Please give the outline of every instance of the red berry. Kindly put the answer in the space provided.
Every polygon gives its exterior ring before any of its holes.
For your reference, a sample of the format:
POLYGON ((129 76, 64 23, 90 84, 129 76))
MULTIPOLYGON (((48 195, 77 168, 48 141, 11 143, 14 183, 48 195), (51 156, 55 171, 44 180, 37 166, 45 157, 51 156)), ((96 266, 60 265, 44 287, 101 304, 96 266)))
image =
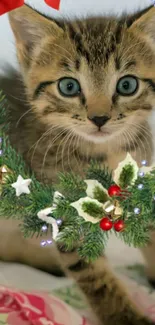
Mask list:
POLYGON ((105 231, 110 231, 108 230, 112 229, 113 225, 113 223, 110 219, 109 221, 109 218, 105 217, 100 221, 100 228, 105 231))
POLYGON ((114 196, 120 196, 121 192, 121 188, 117 185, 114 185, 110 186, 110 188, 108 190, 109 197, 110 195, 111 197, 114 196))
POLYGON ((114 223, 114 227, 115 231, 120 232, 124 230, 125 226, 125 224, 123 220, 120 220, 114 223))

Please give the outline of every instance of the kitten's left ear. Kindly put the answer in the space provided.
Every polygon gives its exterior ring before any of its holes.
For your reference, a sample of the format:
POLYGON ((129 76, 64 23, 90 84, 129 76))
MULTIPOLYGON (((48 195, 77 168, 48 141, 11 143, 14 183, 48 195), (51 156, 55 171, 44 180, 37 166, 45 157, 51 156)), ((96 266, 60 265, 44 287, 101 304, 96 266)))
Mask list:
POLYGON ((154 5, 153 8, 151 5, 151 8, 149 8, 143 11, 134 21, 129 28, 131 30, 136 31, 136 30, 140 33, 145 37, 149 37, 150 38, 154 41, 155 41, 155 9, 154 5))
POLYGON ((34 48, 38 45, 40 45, 41 40, 44 40, 46 36, 55 37, 60 37, 63 33, 63 29, 53 20, 48 18, 26 5, 10 12, 9 15, 9 19, 15 38, 18 58, 20 63, 24 68, 28 68, 29 65, 32 59, 32 53, 34 48))

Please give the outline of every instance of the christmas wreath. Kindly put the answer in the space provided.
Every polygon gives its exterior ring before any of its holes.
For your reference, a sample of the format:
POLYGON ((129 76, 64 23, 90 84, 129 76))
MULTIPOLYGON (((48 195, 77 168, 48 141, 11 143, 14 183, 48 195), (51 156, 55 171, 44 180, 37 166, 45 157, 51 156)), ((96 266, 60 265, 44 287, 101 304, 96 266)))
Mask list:
POLYGON ((96 162, 92 162, 89 168, 86 172, 86 179, 84 180, 79 176, 71 173, 59 174, 59 183, 55 187, 42 184, 36 179, 34 174, 27 169, 22 158, 11 146, 7 135, 8 123, 7 114, 5 109, 6 105, 6 100, 1 92, 0 98, 0 217, 15 218, 20 220, 20 227, 25 237, 41 236, 45 233, 50 233, 48 240, 41 240, 41 246, 51 245, 53 240, 61 242, 65 244, 66 250, 70 250, 77 244, 79 255, 83 258, 91 261, 97 258, 101 253, 105 247, 110 233, 114 233, 127 244, 136 247, 145 246, 149 241, 149 232, 155 228, 155 173, 154 166, 147 168, 147 161, 142 161, 142 165, 140 169, 129 153, 127 155, 125 160, 120 163, 115 171, 110 171, 106 168, 101 168, 96 162))

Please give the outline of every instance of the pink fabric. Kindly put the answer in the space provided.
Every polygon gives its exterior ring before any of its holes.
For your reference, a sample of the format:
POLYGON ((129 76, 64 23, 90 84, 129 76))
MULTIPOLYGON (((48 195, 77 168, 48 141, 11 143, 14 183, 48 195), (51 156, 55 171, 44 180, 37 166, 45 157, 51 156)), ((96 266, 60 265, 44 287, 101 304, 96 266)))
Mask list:
POLYGON ((70 324, 79 325, 93 325, 83 317, 79 315, 71 308, 66 304, 57 298, 53 296, 48 296, 47 294, 31 293, 20 292, 6 288, 2 287, 0 290, 0 314, 7 314, 8 316, 7 321, 8 325, 72 325, 70 324))
MULTIPOLYGON (((7 318, 7 325, 93 325, 89 320, 79 314, 72 308, 61 300, 56 297, 46 293, 32 293, 22 292, 4 287, 0 287, 0 315, 4 314, 7 318)), ((139 309, 141 309, 148 318, 155 322, 155 292, 150 293, 150 291, 130 281, 130 289, 132 289, 130 293, 132 299, 139 309)))

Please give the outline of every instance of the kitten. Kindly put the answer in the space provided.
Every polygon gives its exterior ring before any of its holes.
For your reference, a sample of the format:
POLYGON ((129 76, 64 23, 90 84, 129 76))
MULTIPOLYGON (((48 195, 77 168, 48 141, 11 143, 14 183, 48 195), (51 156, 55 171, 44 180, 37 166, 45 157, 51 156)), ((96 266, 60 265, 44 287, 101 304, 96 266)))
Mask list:
MULTIPOLYGON (((18 93, 19 100, 12 105, 11 128, 10 137, 13 144, 23 155, 27 163, 35 172, 38 178, 42 181, 50 183, 57 180, 57 171, 72 171, 83 174, 83 172, 88 165, 90 159, 94 158, 114 169, 120 160, 124 158, 128 150, 140 165, 141 159, 146 159, 151 163, 153 147, 150 127, 148 122, 155 104, 155 39, 154 35, 155 23, 155 8, 149 8, 132 16, 88 18, 83 20, 65 21, 56 21, 39 14, 26 6, 9 13, 10 21, 16 40, 17 54, 21 70, 22 83, 25 89, 25 95, 18 93)), ((101 325, 148 325, 153 323, 145 318, 130 301, 125 291, 111 273, 103 257, 93 264, 86 264, 77 257, 76 252, 66 253, 63 248, 58 247, 63 262, 62 268, 75 279, 85 294, 101 325)), ((20 260, 36 266, 48 263, 49 250, 43 253, 36 247, 37 256, 44 253, 44 262, 41 255, 35 262, 34 256, 35 248, 32 253, 29 243, 28 250, 25 241, 20 245, 19 238, 20 252, 20 260)), ((15 250, 11 251, 9 259, 13 260, 15 252, 18 256, 16 244, 15 250)), ((9 245, 5 245, 5 252, 0 252, 0 256, 7 254, 9 245)), ((49 260, 49 266, 53 266, 49 260)))

